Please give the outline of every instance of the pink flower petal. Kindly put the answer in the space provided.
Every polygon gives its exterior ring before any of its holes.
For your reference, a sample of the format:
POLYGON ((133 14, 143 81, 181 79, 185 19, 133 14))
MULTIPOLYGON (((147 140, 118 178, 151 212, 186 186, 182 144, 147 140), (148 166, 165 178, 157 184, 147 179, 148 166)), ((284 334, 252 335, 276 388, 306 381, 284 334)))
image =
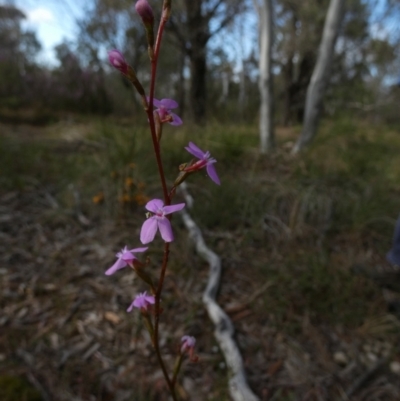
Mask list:
POLYGON ((199 148, 192 142, 189 142, 189 146, 185 147, 186 150, 190 153, 196 157, 200 159, 203 159, 205 152, 204 152, 199 148))
POLYGON ((215 169, 214 165, 210 163, 209 165, 208 163, 206 168, 209 176, 217 185, 220 185, 220 180, 215 169))
POLYGON ((107 275, 111 275, 115 273, 117 271, 127 266, 127 263, 123 260, 120 257, 110 268, 106 270, 105 274, 107 275))
POLYGON ((127 250, 127 247, 124 248, 118 255, 121 259, 128 263, 135 259, 135 257, 131 251, 127 250))
POLYGON ((149 304, 153 304, 151 305, 155 304, 155 297, 152 295, 146 295, 145 297, 145 301, 149 304))
POLYGON ((166 206, 163 207, 163 211, 165 215, 167 215, 181 210, 185 207, 185 203, 179 203, 181 204, 177 204, 166 206))
POLYGON ((140 234, 140 240, 144 245, 153 241, 157 231, 157 221, 155 217, 151 217, 145 221, 142 226, 140 234))
POLYGON ((157 221, 159 230, 162 238, 165 242, 171 242, 174 240, 174 236, 172 230, 172 228, 170 222, 167 218, 164 218, 157 221))
POLYGON ((196 344, 196 340, 194 337, 186 335, 184 335, 181 339, 182 344, 181 348, 181 352, 184 352, 194 348, 195 344, 196 344))
POLYGON ((132 311, 134 306, 135 301, 135 299, 127 309, 127 312, 131 312, 132 311))
POLYGON ((148 247, 141 247, 143 248, 138 248, 132 249, 128 252, 134 253, 138 253, 147 251, 148 247))
POLYGON ((145 208, 149 211, 155 213, 156 213, 164 206, 164 202, 162 200, 158 199, 153 199, 146 204, 145 208))
MULTIPOLYGON (((158 107, 162 106, 161 105, 160 100, 156 99, 157 98, 153 98, 153 106, 158 107)), ((148 96, 146 96, 146 99, 149 104, 150 102, 150 97, 148 96)))
POLYGON ((144 292, 139 294, 135 297, 135 298, 131 305, 128 309, 132 310, 132 307, 135 307, 139 309, 143 309, 147 310, 148 306, 155 303, 155 297, 152 295, 147 295, 147 291, 144 292))
POLYGON ((145 295, 144 294, 140 294, 135 298, 133 302, 133 306, 137 308, 146 308, 146 304, 147 304, 145 299, 145 295))
POLYGON ((178 103, 175 101, 171 99, 162 99, 160 102, 160 106, 159 106, 154 103, 155 106, 158 107, 163 107, 167 109, 173 109, 179 107, 178 103))
POLYGON ((170 112, 169 114, 171 115, 172 119, 172 120, 169 124, 173 126, 179 126, 183 124, 182 120, 179 116, 174 113, 170 112))

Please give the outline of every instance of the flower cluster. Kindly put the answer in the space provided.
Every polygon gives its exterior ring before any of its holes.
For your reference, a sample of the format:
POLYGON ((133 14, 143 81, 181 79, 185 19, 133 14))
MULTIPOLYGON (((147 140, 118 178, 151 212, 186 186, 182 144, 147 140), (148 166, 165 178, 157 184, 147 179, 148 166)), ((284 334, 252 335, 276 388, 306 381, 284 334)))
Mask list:
MULTIPOLYGON (((164 199, 153 199, 147 202, 145 206, 147 212, 140 231, 140 240, 143 245, 153 243, 158 231, 164 243, 163 259, 157 286, 154 285, 152 277, 146 272, 146 267, 151 262, 148 258, 145 263, 138 260, 136 255, 147 251, 149 246, 129 249, 126 245, 116 256, 117 260, 105 271, 105 275, 111 275, 128 266, 135 270, 138 277, 151 287, 149 293, 145 291, 136 295, 127 309, 129 313, 135 308, 139 309, 150 336, 172 396, 176 401, 175 390, 176 378, 184 356, 188 354, 191 361, 197 361, 198 357, 194 352, 196 341, 194 337, 186 335, 181 338, 181 344, 172 378, 168 374, 161 355, 158 335, 159 331, 159 320, 162 309, 160 305, 163 283, 168 263, 169 244, 175 240, 171 222, 172 214, 185 208, 185 203, 172 203, 172 199, 175 195, 178 186, 192 174, 204 169, 215 184, 220 185, 220 179, 215 168, 216 159, 212 157, 209 151, 204 151, 191 141, 185 148, 194 159, 179 166, 179 173, 171 188, 168 188, 161 157, 161 146, 163 124, 168 124, 172 126, 179 126, 183 124, 182 119, 172 111, 180 106, 176 101, 168 98, 155 99, 155 89, 156 69, 160 46, 160 41, 171 10, 171 1, 164 1, 157 36, 154 31, 154 14, 147 0, 137 0, 135 6, 137 12, 143 23, 148 43, 148 52, 151 63, 151 74, 150 93, 146 93, 134 69, 130 66, 121 52, 115 49, 109 51, 108 55, 111 65, 123 74, 133 85, 140 95, 147 116, 164 199)), ((128 187, 133 184, 129 180, 128 187)))

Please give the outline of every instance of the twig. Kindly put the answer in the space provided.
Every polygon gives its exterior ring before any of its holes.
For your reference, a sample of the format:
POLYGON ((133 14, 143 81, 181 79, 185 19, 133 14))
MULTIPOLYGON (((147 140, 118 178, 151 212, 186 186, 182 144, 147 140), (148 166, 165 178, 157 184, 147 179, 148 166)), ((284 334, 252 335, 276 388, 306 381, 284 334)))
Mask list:
MULTIPOLYGON (((259 399, 252 391, 248 385, 240 352, 234 338, 234 328, 232 323, 228 316, 216 301, 217 293, 220 285, 221 269, 221 261, 218 255, 209 249, 205 243, 201 231, 188 213, 184 210, 180 212, 185 226, 189 232, 190 238, 194 241, 198 254, 209 263, 210 271, 208 282, 205 290, 203 294, 203 302, 210 318, 214 324, 215 328, 215 336, 224 355, 226 362, 231 374, 229 381, 229 389, 231 397, 235 401, 259 401, 259 399)), ((189 209, 193 204, 193 199, 187 191, 187 185, 183 183, 180 188, 189 209)))
POLYGON ((380 360, 362 375, 354 382, 352 384, 346 391, 345 393, 347 397, 348 398, 349 398, 354 394, 368 381, 387 363, 387 360, 388 359, 384 358, 380 360))

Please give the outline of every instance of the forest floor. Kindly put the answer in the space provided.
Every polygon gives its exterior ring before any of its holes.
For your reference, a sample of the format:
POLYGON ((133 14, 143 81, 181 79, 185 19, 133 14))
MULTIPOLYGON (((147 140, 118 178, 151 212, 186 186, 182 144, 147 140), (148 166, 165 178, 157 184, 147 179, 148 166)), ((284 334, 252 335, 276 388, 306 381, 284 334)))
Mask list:
MULTIPOLYGON (((172 183, 182 162, 190 161, 183 148, 191 139, 214 155, 222 184, 219 188, 203 173, 193 177, 187 185, 196 202, 190 214, 202 230, 208 246, 222 257, 223 278, 218 300, 234 322, 237 342, 242 352, 249 384, 262 401, 310 400, 395 401, 400 399, 400 326, 397 294, 381 287, 369 277, 396 272, 385 260, 400 205, 400 136, 395 129, 345 119, 325 123, 313 147, 301 156, 291 157, 290 149, 299 132, 298 127, 277 129, 278 147, 274 155, 262 158, 257 151, 258 138, 255 126, 212 126, 206 129, 189 127, 175 132, 167 126, 162 142, 167 175, 172 183)), ((114 254, 124 246, 139 247, 138 234, 144 218, 144 203, 161 195, 147 131, 141 128, 131 129, 128 121, 96 121, 80 119, 41 127, 22 125, 2 125, 0 131, 0 401, 99 400, 168 401, 167 391, 139 313, 125 311, 135 294, 146 289, 133 272, 124 271, 107 278, 103 273, 115 260, 114 254)), ((171 248, 171 261, 165 284, 160 344, 170 367, 182 334, 196 336, 199 363, 185 363, 178 388, 182 400, 229 400, 227 389, 227 369, 213 335, 213 329, 201 301, 209 268, 196 254, 178 215, 173 218, 176 239, 171 248)), ((150 273, 156 276, 162 253, 159 239, 147 252, 151 262, 150 273)))

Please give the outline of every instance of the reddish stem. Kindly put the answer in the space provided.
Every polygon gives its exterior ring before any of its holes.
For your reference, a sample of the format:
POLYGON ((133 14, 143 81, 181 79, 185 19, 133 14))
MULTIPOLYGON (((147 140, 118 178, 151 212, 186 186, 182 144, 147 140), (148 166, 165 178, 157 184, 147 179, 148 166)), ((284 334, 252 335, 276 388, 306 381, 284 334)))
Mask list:
POLYGON ((147 112, 146 110, 148 116, 152 138, 153 146, 156 158, 158 168, 163 191, 165 205, 169 205, 170 201, 162 162, 159 142, 157 139, 153 111, 153 103, 155 87, 158 59, 162 37, 165 25, 167 21, 165 18, 161 18, 160 24, 157 35, 153 59, 151 61, 151 76, 149 98, 149 106, 147 112))
MULTIPOLYGON (((167 20, 164 16, 160 22, 156 40, 153 59, 151 61, 151 76, 149 98, 149 106, 146 111, 148 117, 153 145, 163 192, 165 206, 170 204, 170 198, 167 187, 160 149, 160 144, 156 132, 153 110, 153 103, 155 87, 158 59, 163 32, 167 20)), ((175 392, 175 378, 174 382, 171 381, 161 354, 159 343, 159 329, 160 307, 160 302, 162 289, 168 262, 169 252, 169 243, 165 243, 164 248, 164 253, 158 286, 155 295, 155 316, 154 329, 153 344, 155 351, 173 400, 177 400, 175 392)))

